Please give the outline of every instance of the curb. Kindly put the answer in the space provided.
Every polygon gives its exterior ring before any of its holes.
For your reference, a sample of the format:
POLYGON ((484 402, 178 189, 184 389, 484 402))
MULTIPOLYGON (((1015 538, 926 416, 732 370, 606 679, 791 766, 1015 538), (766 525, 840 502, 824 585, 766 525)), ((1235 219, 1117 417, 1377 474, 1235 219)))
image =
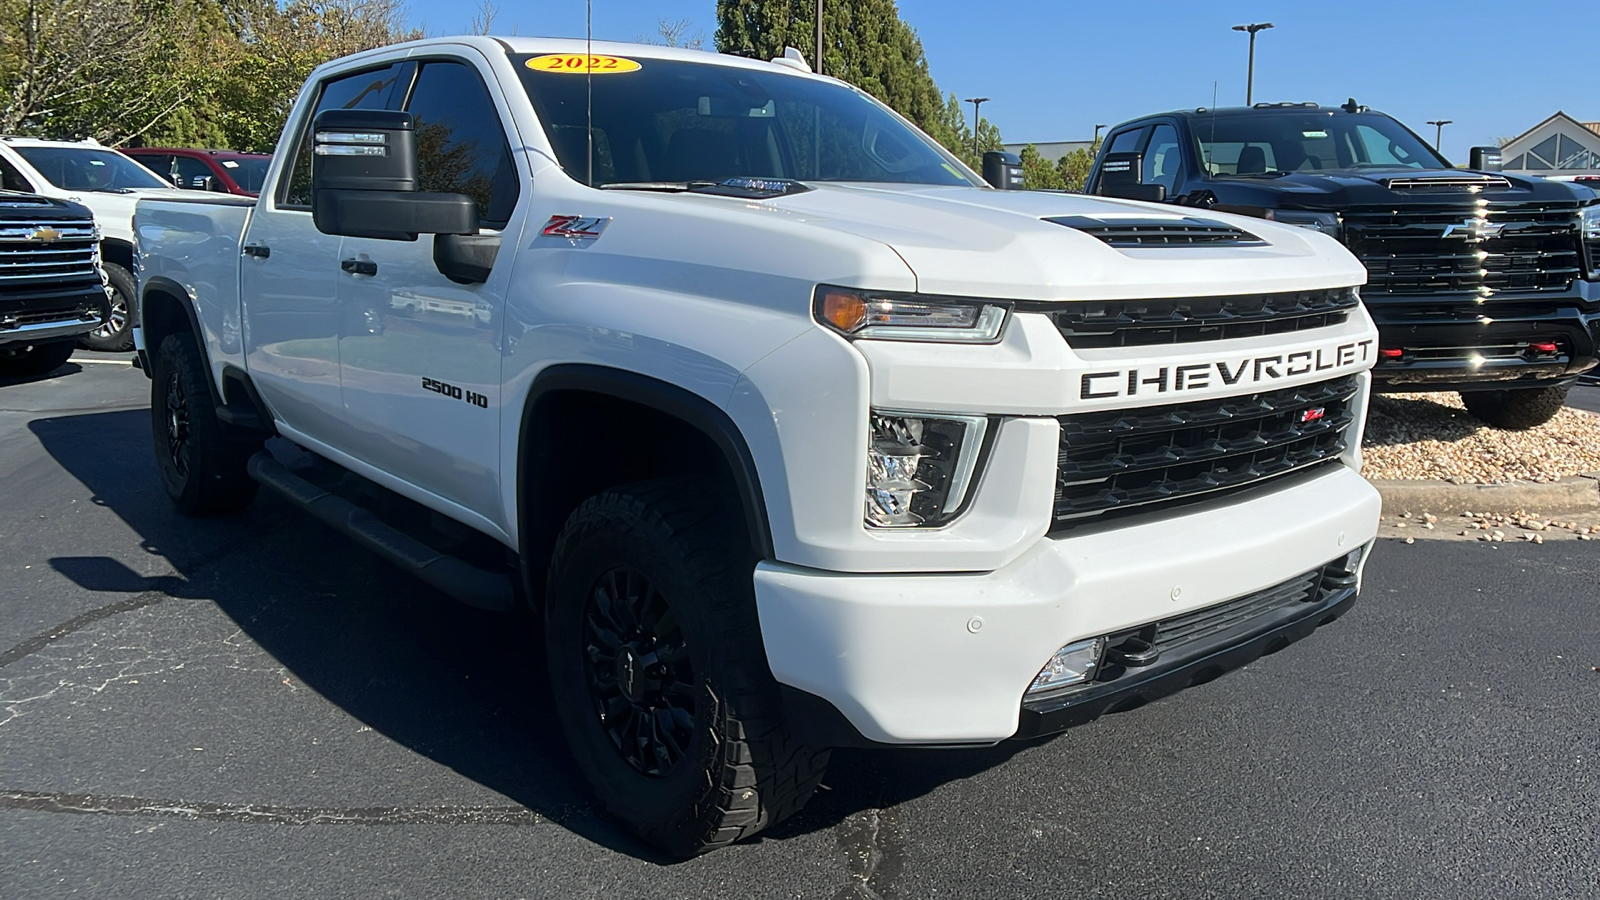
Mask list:
POLYGON ((1519 482, 1486 485, 1458 484, 1432 480, 1370 480, 1381 495, 1384 515, 1416 514, 1457 515, 1464 512, 1509 514, 1519 511, 1542 515, 1592 512, 1600 509, 1600 476, 1578 474, 1547 483, 1519 482))

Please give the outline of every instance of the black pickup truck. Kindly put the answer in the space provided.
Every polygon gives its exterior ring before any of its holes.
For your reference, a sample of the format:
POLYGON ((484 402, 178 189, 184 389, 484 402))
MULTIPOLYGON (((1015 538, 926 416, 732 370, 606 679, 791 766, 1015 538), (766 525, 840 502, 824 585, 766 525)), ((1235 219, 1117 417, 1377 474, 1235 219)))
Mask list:
POLYGON ((99 234, 89 210, 80 204, 23 193, 0 191, 0 378, 44 375, 65 364, 81 336, 99 327, 109 314, 99 255, 99 234))
POLYGON ((1118 125, 1109 133, 1087 182, 1087 192, 1246 214, 1319 230, 1343 242, 1365 265, 1370 275, 1362 296, 1381 333, 1373 388, 1388 391, 1460 391, 1469 411, 1497 428, 1527 428, 1546 422, 1561 408, 1569 384, 1600 361, 1600 199, 1589 187, 1503 174, 1494 148, 1474 148, 1472 169, 1458 169, 1396 119, 1350 102, 1338 107, 1279 103, 1244 108, 1198 109, 1152 115, 1118 125))

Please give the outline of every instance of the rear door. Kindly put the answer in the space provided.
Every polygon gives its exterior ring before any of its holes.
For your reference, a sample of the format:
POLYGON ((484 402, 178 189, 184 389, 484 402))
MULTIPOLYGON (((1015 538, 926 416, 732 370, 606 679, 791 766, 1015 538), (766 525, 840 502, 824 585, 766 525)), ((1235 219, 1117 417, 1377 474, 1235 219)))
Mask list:
POLYGON ((347 237, 343 245, 338 293, 344 319, 350 325, 340 337, 343 400, 349 425, 344 440, 358 457, 428 492, 480 513, 499 508, 500 353, 506 285, 518 242, 520 179, 510 148, 521 144, 511 129, 509 112, 488 85, 494 78, 484 59, 463 56, 424 58, 403 108, 414 114, 421 190, 468 194, 478 202, 481 229, 506 234, 495 267, 487 284, 456 284, 441 274, 433 260, 434 237, 426 234, 413 242, 347 237))
POLYGON ((263 196, 249 225, 241 252, 241 293, 243 300, 243 333, 252 379, 262 396, 288 428, 308 438, 326 443, 339 434, 344 423, 339 384, 338 345, 342 327, 337 297, 341 237, 321 234, 313 223, 310 208, 310 123, 316 113, 329 108, 381 109, 404 93, 414 66, 400 62, 349 73, 339 73, 319 85, 316 104, 296 125, 298 138, 284 150, 290 154, 270 196, 263 196))

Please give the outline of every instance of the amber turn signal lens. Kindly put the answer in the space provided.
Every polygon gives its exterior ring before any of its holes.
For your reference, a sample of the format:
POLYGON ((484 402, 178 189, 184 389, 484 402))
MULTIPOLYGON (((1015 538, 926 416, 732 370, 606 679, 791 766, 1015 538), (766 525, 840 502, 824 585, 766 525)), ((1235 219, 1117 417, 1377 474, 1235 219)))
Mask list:
POLYGON ((828 291, 823 295, 822 308, 823 318, 831 325, 843 332, 851 332, 862 325, 866 318, 866 305, 864 299, 856 294, 840 291, 828 291))

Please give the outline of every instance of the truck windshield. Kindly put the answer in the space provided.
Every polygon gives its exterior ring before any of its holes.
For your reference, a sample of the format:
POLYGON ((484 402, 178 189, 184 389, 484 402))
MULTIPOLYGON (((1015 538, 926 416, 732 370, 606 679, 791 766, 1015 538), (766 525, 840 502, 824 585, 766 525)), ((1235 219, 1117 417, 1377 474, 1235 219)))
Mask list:
POLYGON ((818 181, 883 182, 975 186, 953 157, 870 99, 842 85, 734 66, 658 59, 625 60, 622 70, 584 76, 583 54, 575 54, 575 68, 556 67, 551 56, 513 55, 513 60, 563 169, 579 182, 589 181, 588 84, 592 80, 593 185, 716 181, 740 176, 818 181))
POLYGON ((112 150, 86 147, 22 146, 13 145, 13 149, 56 188, 65 190, 110 191, 138 188, 165 188, 171 187, 138 163, 112 150))
POLYGON ((1190 121, 1200 145, 1201 158, 1212 176, 1266 177, 1284 173, 1385 168, 1445 169, 1450 164, 1394 119, 1375 113, 1309 111, 1302 113, 1267 111, 1194 116, 1190 121))
POLYGON ((218 160, 241 190, 254 193, 260 193, 271 161, 271 156, 242 156, 218 160))

